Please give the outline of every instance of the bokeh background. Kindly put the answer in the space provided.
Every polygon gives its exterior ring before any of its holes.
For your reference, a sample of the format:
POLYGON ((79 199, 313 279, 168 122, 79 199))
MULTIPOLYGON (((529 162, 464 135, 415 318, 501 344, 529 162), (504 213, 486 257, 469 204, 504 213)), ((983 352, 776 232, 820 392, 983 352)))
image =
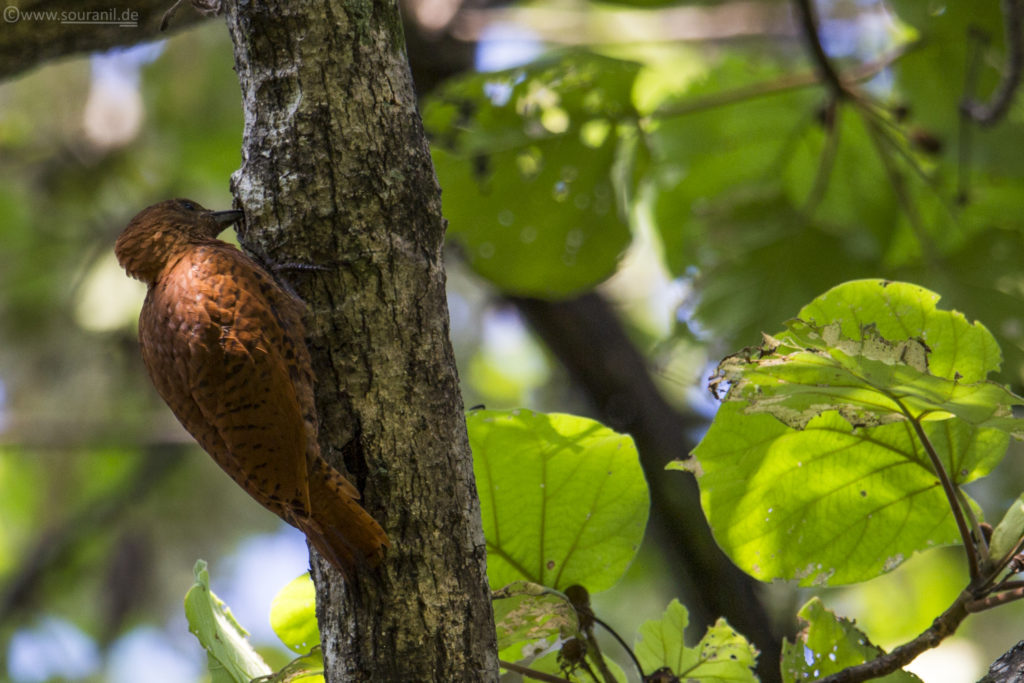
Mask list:
MULTIPOLYGON (((646 149, 616 223, 624 244, 593 288, 611 305, 666 400, 698 426, 679 440, 683 456, 715 409, 702 384, 714 361, 776 328, 814 296, 849 277, 901 277, 927 286, 996 333, 1007 357, 1000 381, 1022 385, 1024 211, 1024 111, 1015 101, 995 127, 965 125, 958 106, 969 90, 984 99, 1002 78, 1005 50, 999 2, 829 0, 818 5, 822 45, 843 73, 858 73, 870 107, 836 102, 819 83, 791 3, 777 1, 673 3, 553 0, 513 3, 405 0, 410 59, 424 107, 443 80, 473 71, 495 71, 580 48, 641 64, 628 103, 646 127, 646 149)), ((288 661, 266 621, 272 595, 308 567, 303 537, 251 501, 199 450, 156 396, 140 363, 135 334, 144 288, 126 278, 112 255, 113 240, 137 210, 166 197, 190 197, 211 208, 229 208, 228 178, 240 163, 242 117, 230 43, 223 21, 215 18, 134 47, 52 61, 0 83, 0 596, 0 678, 22 683, 53 681, 194 681, 204 677, 205 655, 188 632, 181 607, 197 557, 210 561, 212 584, 272 663, 288 661)), ((526 321, 518 306, 472 267, 471 223, 454 190, 444 196, 454 237, 447 259, 452 332, 467 404, 595 414, 598 410, 526 321)), ((914 558, 892 573, 862 586, 818 591, 833 610, 852 618, 884 648, 911 638, 945 608, 966 582, 961 550, 940 549, 914 558)), ((970 681, 1024 635, 1024 607, 1012 605, 970 619, 955 637, 914 664, 926 681, 970 681)), ((678 594, 665 547, 647 543, 625 581, 594 600, 602 617, 627 635, 678 594)), ((995 519, 1024 487, 1024 469, 1016 446, 995 474, 970 490, 995 519)), ((811 593, 780 584, 767 592, 782 621, 811 593)))

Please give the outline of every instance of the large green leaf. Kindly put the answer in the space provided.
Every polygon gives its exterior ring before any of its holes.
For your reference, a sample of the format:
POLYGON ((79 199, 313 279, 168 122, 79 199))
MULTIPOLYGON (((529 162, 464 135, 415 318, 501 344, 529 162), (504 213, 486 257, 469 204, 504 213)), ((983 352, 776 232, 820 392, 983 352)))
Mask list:
POLYGON ((680 465, 701 470, 702 501, 717 540, 738 565, 760 579, 795 578, 805 584, 861 581, 893 568, 915 551, 959 540, 957 529, 930 459, 908 415, 918 422, 954 485, 986 475, 1005 454, 1010 434, 1020 432, 1019 421, 1009 416, 1009 406, 1019 399, 984 377, 999 368, 999 349, 990 333, 979 323, 970 323, 959 313, 936 309, 937 295, 910 284, 859 280, 836 287, 803 308, 786 331, 767 338, 763 345, 724 360, 714 382, 728 386, 726 400, 694 454, 699 464, 680 465))
POLYGON ((612 274, 631 237, 623 205, 613 178, 617 162, 636 148, 635 143, 623 145, 622 133, 636 117, 630 94, 640 65, 580 52, 568 54, 559 59, 497 73, 469 75, 445 85, 426 102, 423 120, 432 139, 434 163, 441 183, 451 239, 460 244, 471 266, 506 292, 548 298, 564 297, 591 287, 612 274))
POLYGON ((632 439, 591 420, 570 415, 536 413, 528 410, 506 411, 479 410, 467 417, 488 553, 488 571, 491 587, 497 589, 520 579, 561 590, 576 583, 594 592, 609 588, 620 579, 635 556, 643 536, 649 509, 649 493, 632 439))
MULTIPOLYGON (((960 540, 947 500, 925 454, 907 422, 893 423, 867 429, 854 427, 836 412, 827 412, 809 422, 803 430, 793 429, 768 414, 746 414, 738 401, 722 404, 708 432, 694 453, 702 472, 700 479, 702 502, 717 541, 737 565, 760 580, 797 579, 804 585, 849 583, 868 579, 894 568, 916 551, 960 540)), ((961 483, 986 474, 1002 458, 1010 438, 998 429, 980 429, 949 420, 923 424, 926 434, 943 457, 954 480, 961 483)))
MULTIPOLYGON (((814 597, 803 606, 798 615, 805 625, 793 643, 786 641, 783 646, 782 661, 782 674, 784 683, 795 683, 819 679, 873 659, 885 652, 876 646, 849 620, 837 617, 830 611, 826 609, 820 599, 814 597)), ((920 683, 920 679, 912 673, 900 670, 879 679, 888 683, 920 683)))

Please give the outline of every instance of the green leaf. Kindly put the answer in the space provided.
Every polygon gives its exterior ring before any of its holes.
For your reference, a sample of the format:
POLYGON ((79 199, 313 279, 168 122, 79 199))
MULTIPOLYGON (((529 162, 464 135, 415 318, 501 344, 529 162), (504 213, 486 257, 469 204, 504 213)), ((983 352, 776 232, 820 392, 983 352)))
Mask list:
POLYGON ((609 588, 620 579, 635 556, 643 536, 649 510, 649 494, 633 440, 591 420, 570 415, 536 413, 528 410, 506 411, 481 410, 467 417, 488 553, 488 575, 494 590, 520 579, 559 589, 578 583, 594 593, 609 588))
POLYGON ((207 652, 212 683, 249 683, 253 678, 272 674, 271 669, 251 646, 246 638, 248 634, 234 618, 225 604, 210 590, 207 563, 199 559, 194 566, 195 583, 186 594, 184 602, 186 616, 190 630, 207 652))
POLYGON ((693 649, 684 645, 684 632, 688 624, 688 614, 686 608, 675 598, 669 605, 661 619, 647 621, 639 628, 633 650, 645 672, 650 673, 667 666, 677 677, 689 681, 714 682, 757 681, 753 669, 759 652, 721 618, 713 626, 709 627, 703 639, 693 649))
POLYGON ((526 659, 553 646, 560 640, 580 635, 576 611, 564 595, 540 585, 523 581, 516 581, 495 592, 492 597, 498 636, 498 647, 502 652, 514 648, 514 661, 526 659))
POLYGON ((288 648, 300 654, 306 654, 314 647, 320 644, 320 635, 316 616, 315 587, 307 572, 287 584, 275 597, 272 603, 270 613, 270 624, 277 635, 288 648))
POLYGON ((727 398, 695 453, 697 463, 675 465, 699 470, 703 505, 718 542, 739 566, 760 579, 798 579, 805 585, 862 581, 894 568, 915 551, 960 540, 954 520, 927 453, 896 401, 917 419, 955 485, 986 475, 1005 454, 1010 434, 1020 431, 1020 421, 1009 416, 1009 405, 1020 399, 983 378, 999 366, 999 348, 983 325, 968 323, 960 313, 936 310, 937 295, 909 284, 858 280, 833 289, 803 308, 787 331, 766 339, 762 346, 722 361, 717 382, 729 385, 727 398))
MULTIPOLYGON (((857 629, 851 621, 837 617, 825 607, 819 598, 815 597, 808 601, 801 609, 798 615, 805 625, 793 643, 786 641, 783 646, 782 661, 782 671, 784 683, 794 683, 818 679, 874 659, 885 653, 882 649, 872 644, 864 633, 857 629)), ((920 683, 920 678, 906 671, 898 671, 877 680, 892 683, 920 683)))
POLYGON ((937 310, 938 294, 913 284, 872 279, 842 283, 818 297, 800 311, 797 317, 822 326, 837 321, 841 323, 841 332, 846 338, 855 339, 861 329, 870 324, 884 338, 895 341, 917 337, 929 347, 928 366, 930 374, 948 379, 959 378, 961 382, 970 383, 984 380, 988 374, 1000 370, 1001 355, 998 345, 987 328, 979 322, 969 323, 961 312, 937 310))
POLYGON ((1019 542, 1024 535, 1024 493, 1009 507, 1002 519, 993 531, 989 546, 990 555, 993 561, 998 561, 1005 557, 1015 550, 1019 542))
POLYGON ((830 410, 838 411, 855 426, 872 426, 906 419, 908 414, 915 419, 947 419, 954 416, 978 426, 990 425, 1018 432, 1024 429, 1020 423, 1011 419, 1009 406, 1021 401, 1003 386, 990 382, 962 383, 958 374, 953 380, 935 376, 929 370, 931 349, 919 338, 890 341, 878 334, 873 324, 865 325, 852 339, 845 337, 838 321, 821 327, 798 319, 788 322, 789 331, 776 337, 767 337, 759 348, 728 357, 720 364, 712 383, 729 383, 726 400, 745 401, 749 413, 767 412, 794 428, 802 429, 810 419, 830 410))
POLYGON ((636 144, 622 144, 623 135, 637 116, 629 98, 640 65, 584 53, 570 53, 557 61, 540 63, 503 72, 470 75, 445 85, 426 103, 423 120, 432 139, 434 164, 442 187, 450 237, 462 247, 471 267, 508 293, 552 298, 563 297, 590 288, 613 273, 631 235, 613 178, 619 160, 636 153, 636 144))
POLYGON ((728 383, 727 400, 746 401, 750 412, 767 412, 799 430, 812 418, 828 410, 837 410, 857 426, 869 426, 906 419, 905 412, 918 419, 947 419, 953 415, 979 427, 988 424, 1010 431, 1021 431, 1021 422, 1009 419, 1009 407, 1021 400, 999 385, 984 380, 988 373, 998 371, 1001 357, 996 341, 981 323, 968 323, 961 313, 936 309, 937 295, 919 286, 879 280, 863 280, 845 283, 830 290, 802 310, 798 319, 789 322, 787 331, 765 339, 761 346, 729 357, 720 364, 712 384, 728 383))
MULTIPOLYGON (((923 449, 906 422, 858 430, 836 412, 825 413, 809 422, 804 430, 795 430, 766 414, 745 414, 741 403, 729 402, 720 407, 710 429, 694 452, 699 463, 702 503, 717 541, 739 567, 761 580, 798 579, 802 585, 836 585, 866 580, 898 566, 915 551, 960 541, 949 506, 923 449)), ((987 474, 1002 457, 1009 440, 1000 430, 975 428, 957 421, 923 423, 924 430, 939 452, 945 454, 948 471, 957 484, 987 474)))

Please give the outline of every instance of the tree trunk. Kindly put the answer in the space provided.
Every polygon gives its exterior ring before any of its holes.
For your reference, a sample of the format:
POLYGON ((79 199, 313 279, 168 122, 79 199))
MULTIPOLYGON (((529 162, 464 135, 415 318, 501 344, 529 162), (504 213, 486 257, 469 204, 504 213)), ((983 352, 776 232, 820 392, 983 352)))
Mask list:
POLYGON ((225 6, 243 95, 245 119, 242 168, 233 176, 233 189, 248 218, 241 240, 308 303, 310 346, 317 375, 322 451, 336 466, 344 467, 364 494, 363 504, 383 525, 393 542, 383 566, 347 584, 322 560, 312 562, 328 681, 481 681, 497 679, 495 634, 485 573, 485 548, 454 359, 450 345, 441 250, 444 228, 438 189, 416 106, 396 2, 324 0, 299 3, 234 0, 225 6))

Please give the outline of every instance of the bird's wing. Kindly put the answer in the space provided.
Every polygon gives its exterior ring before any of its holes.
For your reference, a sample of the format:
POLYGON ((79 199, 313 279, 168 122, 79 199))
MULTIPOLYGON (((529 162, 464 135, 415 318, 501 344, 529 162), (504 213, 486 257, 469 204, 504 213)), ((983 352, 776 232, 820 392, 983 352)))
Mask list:
POLYGON ((199 247, 176 264, 152 289, 140 325, 144 358, 156 386, 179 420, 232 478, 262 504, 290 521, 310 511, 307 456, 309 434, 294 380, 303 377, 295 368, 297 361, 294 337, 284 329, 285 319, 268 301, 267 288, 277 286, 236 250, 226 245, 199 247))

